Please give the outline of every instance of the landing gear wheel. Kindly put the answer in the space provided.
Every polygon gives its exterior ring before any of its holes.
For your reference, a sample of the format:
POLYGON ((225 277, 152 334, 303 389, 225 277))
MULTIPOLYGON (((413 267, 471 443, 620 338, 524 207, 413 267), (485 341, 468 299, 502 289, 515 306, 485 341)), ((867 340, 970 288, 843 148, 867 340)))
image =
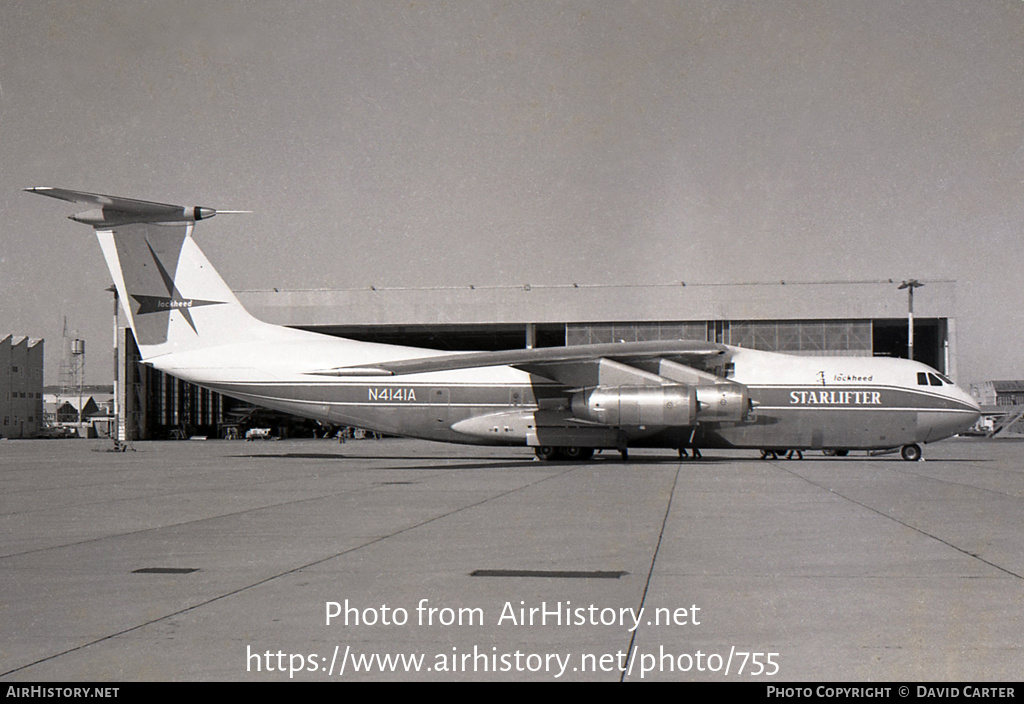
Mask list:
POLYGON ((535 448, 535 453, 538 458, 543 461, 550 461, 556 458, 558 454, 558 448, 551 446, 539 446, 535 448))
POLYGON ((584 461, 591 458, 594 453, 594 449, 585 447, 573 446, 561 448, 562 453, 567 460, 574 461, 584 461))
POLYGON ((919 445, 915 444, 904 445, 901 451, 901 455, 905 461, 919 461, 922 457, 922 451, 919 445))

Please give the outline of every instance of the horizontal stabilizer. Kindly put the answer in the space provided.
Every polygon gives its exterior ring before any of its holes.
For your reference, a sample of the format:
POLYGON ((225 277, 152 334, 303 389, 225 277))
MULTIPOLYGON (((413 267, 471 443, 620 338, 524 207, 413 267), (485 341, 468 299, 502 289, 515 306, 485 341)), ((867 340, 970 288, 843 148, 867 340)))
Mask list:
POLYGON ((174 205, 78 191, 48 187, 25 188, 26 191, 70 202, 94 206, 94 209, 71 216, 70 219, 98 228, 135 223, 187 223, 211 218, 219 212, 211 208, 174 205))

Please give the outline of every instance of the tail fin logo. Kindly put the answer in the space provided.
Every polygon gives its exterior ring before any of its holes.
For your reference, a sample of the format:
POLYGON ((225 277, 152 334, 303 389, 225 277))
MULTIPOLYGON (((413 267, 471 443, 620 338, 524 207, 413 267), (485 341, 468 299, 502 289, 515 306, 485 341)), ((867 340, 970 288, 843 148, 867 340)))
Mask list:
POLYGON ((135 294, 130 294, 139 304, 139 308, 136 312, 137 315, 145 315, 155 313, 168 313, 173 310, 178 310, 195 333, 199 334, 190 312, 190 308, 211 305, 225 304, 225 301, 214 301, 186 298, 180 293, 173 279, 147 240, 146 244, 159 272, 167 291, 168 296, 158 296, 135 294))

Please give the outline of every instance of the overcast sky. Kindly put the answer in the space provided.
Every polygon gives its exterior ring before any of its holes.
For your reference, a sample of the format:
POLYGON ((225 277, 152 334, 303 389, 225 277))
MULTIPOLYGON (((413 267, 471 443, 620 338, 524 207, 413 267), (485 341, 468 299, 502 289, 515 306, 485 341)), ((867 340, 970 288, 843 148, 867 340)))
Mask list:
POLYGON ((197 230, 198 242, 234 289, 494 284, 625 283, 956 279, 960 382, 1023 377, 1024 306, 1024 2, 1017 0, 832 2, 480 1, 189 2, 0 0, 0 332, 46 338, 47 383, 57 383, 62 315, 90 347, 89 381, 109 381, 110 309, 109 276, 90 228, 65 220, 75 207, 20 192, 25 186, 48 185, 168 202, 254 210, 252 215, 221 217, 197 230))

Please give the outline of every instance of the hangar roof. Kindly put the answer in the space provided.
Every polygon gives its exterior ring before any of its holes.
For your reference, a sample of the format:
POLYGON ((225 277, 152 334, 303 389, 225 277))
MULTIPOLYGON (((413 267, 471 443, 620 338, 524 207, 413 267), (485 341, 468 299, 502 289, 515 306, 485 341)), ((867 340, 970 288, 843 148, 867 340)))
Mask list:
MULTIPOLYGON (((434 325, 646 321, 729 320, 784 320, 906 318, 907 296, 897 289, 898 280, 839 282, 770 282, 729 284, 685 283, 606 285, 587 284, 405 288, 394 287, 300 290, 239 290, 238 297, 253 314, 268 322, 293 326, 382 325, 434 325)), ((955 281, 928 281, 915 295, 915 316, 955 318, 955 281)))

